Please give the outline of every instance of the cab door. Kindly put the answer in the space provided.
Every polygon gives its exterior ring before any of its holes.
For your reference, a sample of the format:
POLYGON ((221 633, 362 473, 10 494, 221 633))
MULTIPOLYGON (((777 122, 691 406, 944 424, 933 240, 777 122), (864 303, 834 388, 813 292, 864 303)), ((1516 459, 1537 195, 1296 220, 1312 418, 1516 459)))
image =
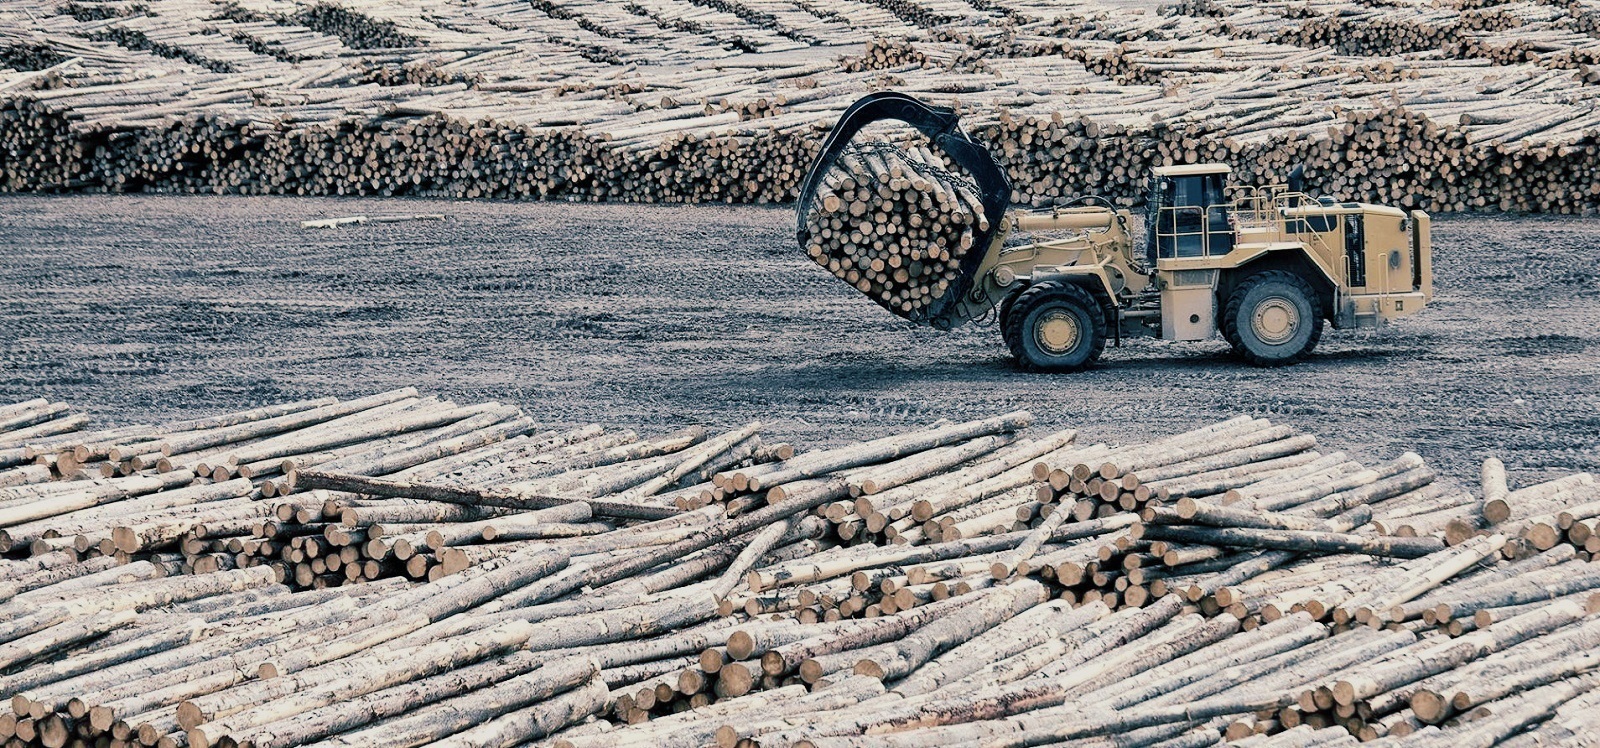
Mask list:
POLYGON ((1362 232, 1365 245, 1365 285, 1371 290, 1386 293, 1405 293, 1419 290, 1420 280, 1406 218, 1382 213, 1368 213, 1364 218, 1362 232))
POLYGON ((1156 228, 1156 253, 1158 258, 1191 258, 1225 255, 1233 249, 1234 237, 1229 215, 1231 207, 1224 196, 1223 174, 1211 174, 1163 178, 1159 187, 1156 228))

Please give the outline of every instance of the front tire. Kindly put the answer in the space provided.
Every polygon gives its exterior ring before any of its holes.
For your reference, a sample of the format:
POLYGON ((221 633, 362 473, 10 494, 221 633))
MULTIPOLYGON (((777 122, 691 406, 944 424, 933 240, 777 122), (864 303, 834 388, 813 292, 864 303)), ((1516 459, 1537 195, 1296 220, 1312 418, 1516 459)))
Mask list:
POLYGON ((1298 362, 1310 354, 1320 340, 1323 324, 1315 289, 1304 279, 1293 273, 1275 270, 1258 273, 1247 278, 1236 287, 1225 305, 1222 328, 1225 336, 1235 351, 1249 363, 1263 367, 1285 366, 1298 362))
POLYGON ((1044 281, 1030 287, 1017 296, 1008 309, 1002 331, 1006 344, 1021 367, 1028 370, 1050 372, 1070 372, 1082 370, 1093 364, 1103 352, 1106 338, 1106 322, 1100 304, 1080 286, 1044 281))
POLYGON ((1027 286, 1019 284, 1017 288, 1007 293, 1002 300, 998 309, 998 319, 1002 332, 1010 323, 1010 313, 1020 295, 1027 290, 1027 286))

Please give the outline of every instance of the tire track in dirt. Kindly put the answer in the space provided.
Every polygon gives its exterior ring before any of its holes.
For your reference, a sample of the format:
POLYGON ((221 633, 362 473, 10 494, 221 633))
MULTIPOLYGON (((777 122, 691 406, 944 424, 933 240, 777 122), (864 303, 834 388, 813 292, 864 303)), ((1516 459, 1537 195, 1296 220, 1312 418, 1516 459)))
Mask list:
POLYGON ((1311 362, 1284 370, 1256 370, 1233 360, 1220 339, 1195 344, 1141 340, 1108 350, 1101 367, 1072 377, 1025 374, 1012 368, 993 328, 973 326, 948 333, 910 327, 826 276, 793 247, 793 214, 786 209, 399 200, 140 196, 0 197, 0 401, 50 393, 116 422, 176 417, 313 395, 367 391, 408 384, 464 399, 513 401, 552 425, 595 421, 664 429, 688 421, 727 425, 754 416, 773 422, 773 431, 812 443, 834 443, 911 425, 1027 407, 1049 425, 1076 425, 1095 438, 1133 439, 1142 427, 1167 433, 1238 412, 1300 424, 1327 445, 1377 459, 1413 448, 1452 475, 1471 480, 1482 457, 1499 453, 1522 481, 1551 471, 1600 470, 1600 219, 1439 215, 1435 221, 1437 300, 1426 312, 1379 332, 1329 332, 1311 362), (450 213, 452 221, 300 230, 298 220, 338 214, 450 213))

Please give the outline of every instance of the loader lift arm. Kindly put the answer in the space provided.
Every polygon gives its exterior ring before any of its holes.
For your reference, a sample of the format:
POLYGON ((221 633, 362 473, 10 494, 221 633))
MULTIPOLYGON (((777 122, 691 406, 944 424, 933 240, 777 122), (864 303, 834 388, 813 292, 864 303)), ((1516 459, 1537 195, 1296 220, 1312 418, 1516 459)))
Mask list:
POLYGON ((816 193, 824 178, 859 131, 871 124, 885 120, 896 120, 910 125, 928 137, 934 147, 946 154, 974 180, 990 228, 974 232, 973 249, 963 259, 958 283, 941 301, 928 309, 927 321, 939 327, 952 327, 960 322, 946 317, 960 307, 959 300, 970 290, 978 266, 987 254, 987 250, 1010 205, 1011 184, 988 150, 960 129, 958 114, 951 108, 928 105, 908 95, 896 92, 876 92, 861 98, 847 109, 832 129, 802 183, 797 202, 797 238, 801 247, 807 246, 810 239, 806 225, 816 193))

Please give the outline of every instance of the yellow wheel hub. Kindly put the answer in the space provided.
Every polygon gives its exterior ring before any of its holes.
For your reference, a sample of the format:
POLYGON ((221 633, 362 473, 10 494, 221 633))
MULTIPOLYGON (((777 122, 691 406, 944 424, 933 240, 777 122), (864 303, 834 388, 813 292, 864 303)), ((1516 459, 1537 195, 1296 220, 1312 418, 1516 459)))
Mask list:
POLYGON ((1035 325, 1035 341, 1042 350, 1052 355, 1063 355, 1071 351, 1077 346, 1082 334, 1077 317, 1064 310, 1052 310, 1044 313, 1035 325))
POLYGON ((1270 345, 1279 345, 1287 342, 1294 337, 1300 324, 1300 311, 1290 300, 1278 297, 1268 299, 1257 305, 1252 315, 1251 322, 1252 331, 1261 341, 1270 345))

